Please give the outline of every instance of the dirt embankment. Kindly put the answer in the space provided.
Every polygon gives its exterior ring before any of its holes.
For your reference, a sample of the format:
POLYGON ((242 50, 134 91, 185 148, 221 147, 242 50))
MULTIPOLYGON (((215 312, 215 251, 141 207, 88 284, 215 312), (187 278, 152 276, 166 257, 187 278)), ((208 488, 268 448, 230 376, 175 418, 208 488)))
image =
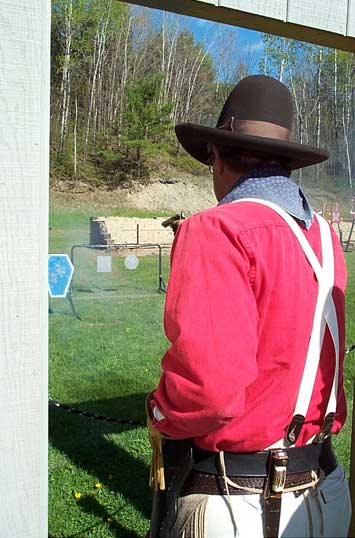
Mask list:
POLYGON ((127 194, 126 198, 128 206, 147 210, 169 210, 177 212, 183 211, 188 214, 195 213, 204 209, 212 206, 216 203, 210 178, 202 178, 202 181, 194 183, 190 181, 186 180, 164 182, 156 181, 140 190, 134 191, 127 194))
POLYGON ((73 184, 61 182, 57 183, 51 187, 51 208, 56 209, 68 209, 81 211, 90 208, 97 216, 104 211, 108 214, 114 208, 127 208, 151 211, 168 211, 174 213, 182 211, 188 214, 192 214, 214 205, 216 203, 213 191, 211 176, 196 177, 185 174, 179 174, 175 177, 165 181, 155 177, 149 185, 137 185, 129 189, 105 190, 94 189, 84 183, 73 184))

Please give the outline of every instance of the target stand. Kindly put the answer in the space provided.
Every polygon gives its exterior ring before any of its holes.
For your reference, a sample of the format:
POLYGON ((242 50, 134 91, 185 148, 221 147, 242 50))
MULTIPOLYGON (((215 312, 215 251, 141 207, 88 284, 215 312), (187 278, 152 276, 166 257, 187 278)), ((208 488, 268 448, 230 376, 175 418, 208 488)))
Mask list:
POLYGON ((118 253, 116 251, 130 251, 126 257, 124 263, 127 270, 133 270, 137 269, 139 262, 139 258, 132 253, 135 251, 147 250, 146 251, 158 251, 157 276, 157 293, 166 293, 167 287, 163 276, 162 267, 163 266, 162 259, 164 247, 157 243, 121 243, 99 244, 86 244, 76 244, 72 246, 70 254, 71 262, 76 270, 76 279, 72 278, 68 292, 68 298, 71 308, 73 314, 76 318, 81 319, 76 308, 74 300, 74 295, 75 281, 80 273, 77 262, 77 253, 79 249, 87 249, 91 251, 96 251, 105 254, 102 256, 98 255, 96 259, 98 273, 108 273, 112 271, 112 260, 110 254, 118 253))

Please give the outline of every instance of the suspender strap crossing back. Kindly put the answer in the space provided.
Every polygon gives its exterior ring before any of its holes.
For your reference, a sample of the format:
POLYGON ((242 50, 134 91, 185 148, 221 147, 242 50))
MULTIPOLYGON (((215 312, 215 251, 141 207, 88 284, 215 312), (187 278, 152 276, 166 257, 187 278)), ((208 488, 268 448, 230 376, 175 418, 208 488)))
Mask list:
MULTIPOLYGON (((276 204, 259 199, 250 198, 238 200, 235 202, 249 202, 262 204, 274 210, 289 226, 299 243, 316 276, 318 283, 318 292, 312 329, 301 382, 293 414, 293 418, 287 429, 286 436, 270 447, 270 475, 272 476, 277 468, 273 463, 274 457, 283 453, 282 448, 290 447, 295 444, 299 436, 309 408, 318 370, 325 331, 328 326, 335 349, 335 369, 331 392, 327 405, 322 429, 312 442, 321 442, 331 432, 336 411, 339 370, 339 338, 337 316, 332 294, 334 283, 334 257, 332 240, 329 226, 324 219, 316 215, 319 224, 322 253, 322 266, 319 261, 311 246, 294 218, 276 204)), ((265 538, 277 538, 279 530, 282 491, 275 491, 267 486, 264 492, 265 514, 265 538)))
POLYGON ((311 400, 319 365, 325 330, 328 327, 335 348, 335 367, 331 393, 328 401, 322 429, 312 442, 322 441, 330 432, 333 425, 336 411, 339 373, 339 337, 337 316, 332 293, 334 282, 334 257, 331 233, 329 225, 323 218, 316 214, 320 230, 322 253, 322 266, 300 227, 292 216, 275 204, 261 199, 247 198, 234 201, 235 203, 242 202, 258 203, 268 207, 278 213, 289 226, 297 239, 308 261, 313 269, 318 282, 318 293, 312 329, 301 383, 292 419, 286 433, 286 438, 275 443, 271 448, 277 447, 282 448, 289 447, 295 444, 304 423, 311 400))

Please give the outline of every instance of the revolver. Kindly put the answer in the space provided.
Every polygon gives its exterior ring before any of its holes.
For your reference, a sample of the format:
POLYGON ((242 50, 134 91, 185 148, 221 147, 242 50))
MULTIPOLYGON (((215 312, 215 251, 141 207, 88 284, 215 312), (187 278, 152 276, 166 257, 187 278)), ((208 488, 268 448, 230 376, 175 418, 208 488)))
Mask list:
POLYGON ((172 229, 175 235, 179 226, 183 220, 187 219, 186 218, 185 214, 182 212, 180 212, 162 222, 162 226, 166 228, 166 227, 170 226, 172 229))

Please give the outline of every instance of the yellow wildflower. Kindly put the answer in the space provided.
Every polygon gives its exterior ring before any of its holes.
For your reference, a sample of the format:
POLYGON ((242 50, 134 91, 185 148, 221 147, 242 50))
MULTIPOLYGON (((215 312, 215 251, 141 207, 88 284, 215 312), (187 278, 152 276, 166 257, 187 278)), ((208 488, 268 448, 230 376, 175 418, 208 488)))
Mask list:
POLYGON ((82 496, 83 495, 79 492, 75 491, 74 495, 76 500, 80 500, 82 496))

